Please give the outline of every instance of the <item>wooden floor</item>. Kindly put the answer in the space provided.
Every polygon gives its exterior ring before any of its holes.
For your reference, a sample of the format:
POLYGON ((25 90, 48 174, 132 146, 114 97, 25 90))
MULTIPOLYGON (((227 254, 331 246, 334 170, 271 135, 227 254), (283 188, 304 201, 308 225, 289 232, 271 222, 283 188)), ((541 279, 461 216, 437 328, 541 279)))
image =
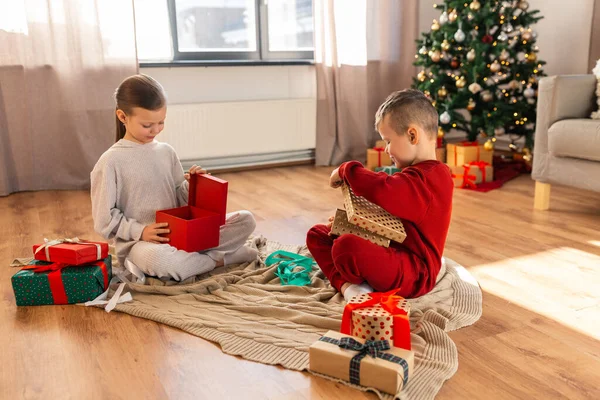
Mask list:
MULTIPOLYGON (((521 176, 501 189, 487 193, 456 190, 453 217, 445 254, 465 266, 478 280, 484 292, 484 310, 480 322, 451 334, 459 351, 459 370, 440 390, 439 399, 600 399, 600 195, 564 187, 553 187, 550 212, 532 211, 534 185, 529 176, 521 176)), ((167 399, 372 399, 377 398, 322 379, 222 354, 217 346, 176 329, 123 314, 75 306, 16 307, 10 282, 14 269, 7 267, 12 257, 29 255, 32 244, 46 237, 69 237, 100 238, 93 233, 88 192, 30 192, 0 198, 0 265, 0 331, 0 399, 167 399)), ((307 228, 326 219, 341 203, 341 194, 326 185, 330 169, 305 166, 222 174, 230 183, 229 210, 249 209, 258 220, 257 233, 286 243, 303 243, 307 228)))

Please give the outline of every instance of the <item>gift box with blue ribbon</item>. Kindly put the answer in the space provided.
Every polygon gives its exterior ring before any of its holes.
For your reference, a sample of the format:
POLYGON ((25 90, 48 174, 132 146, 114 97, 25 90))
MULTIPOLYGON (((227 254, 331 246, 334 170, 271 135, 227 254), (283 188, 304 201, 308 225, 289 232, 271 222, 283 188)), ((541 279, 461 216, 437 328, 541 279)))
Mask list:
POLYGON ((376 389, 396 396, 407 384, 414 367, 414 351, 394 347, 386 340, 366 340, 339 333, 335 331, 329 331, 309 348, 309 369, 314 372, 343 380, 355 384, 376 389))

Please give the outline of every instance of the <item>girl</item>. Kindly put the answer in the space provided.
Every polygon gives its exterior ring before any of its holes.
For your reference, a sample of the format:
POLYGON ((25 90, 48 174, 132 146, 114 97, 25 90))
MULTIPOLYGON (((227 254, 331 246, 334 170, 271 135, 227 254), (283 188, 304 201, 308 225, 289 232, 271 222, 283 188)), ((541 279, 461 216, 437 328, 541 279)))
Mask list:
POLYGON ((200 253, 190 253, 176 249, 168 244, 168 239, 160 235, 170 232, 167 223, 155 223, 155 211, 187 205, 190 174, 205 174, 205 170, 194 165, 186 175, 174 150, 169 144, 159 142, 154 139, 163 130, 166 113, 166 97, 162 86, 151 77, 141 74, 126 78, 116 90, 116 120, 117 142, 100 157, 91 174, 91 187, 92 209, 95 230, 106 239, 116 238, 116 248, 119 261, 123 266, 126 258, 147 274, 161 278, 171 278, 179 281, 226 264, 249 262, 257 259, 257 250, 243 246, 255 227, 255 221, 250 211, 240 211, 227 214, 225 224, 220 229, 220 246, 200 253))

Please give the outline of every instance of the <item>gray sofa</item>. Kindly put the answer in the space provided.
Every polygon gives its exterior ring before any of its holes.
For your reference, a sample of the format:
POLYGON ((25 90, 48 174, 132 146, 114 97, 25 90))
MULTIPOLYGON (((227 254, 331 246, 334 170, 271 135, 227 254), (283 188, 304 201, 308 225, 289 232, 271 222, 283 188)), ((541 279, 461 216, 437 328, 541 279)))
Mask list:
POLYGON ((595 110, 596 100, 595 92, 596 86, 596 77, 592 75, 566 75, 541 78, 539 88, 532 177, 536 182, 534 208, 546 211, 549 207, 550 184, 565 185, 600 192, 600 120, 590 118, 590 113, 595 110))

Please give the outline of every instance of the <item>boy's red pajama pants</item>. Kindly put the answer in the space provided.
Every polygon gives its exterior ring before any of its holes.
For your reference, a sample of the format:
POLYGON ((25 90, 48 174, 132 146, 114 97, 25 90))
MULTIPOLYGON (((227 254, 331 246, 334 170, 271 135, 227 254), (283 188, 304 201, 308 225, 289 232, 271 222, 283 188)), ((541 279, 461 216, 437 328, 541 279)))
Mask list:
POLYGON ((307 246, 319 266, 332 285, 339 291, 344 283, 360 284, 365 281, 377 292, 385 292, 400 287, 399 296, 410 297, 419 291, 420 272, 425 269, 424 263, 416 256, 404 249, 396 247, 384 248, 352 234, 343 235, 336 238, 329 236, 330 228, 325 225, 316 225, 307 232, 307 246))

